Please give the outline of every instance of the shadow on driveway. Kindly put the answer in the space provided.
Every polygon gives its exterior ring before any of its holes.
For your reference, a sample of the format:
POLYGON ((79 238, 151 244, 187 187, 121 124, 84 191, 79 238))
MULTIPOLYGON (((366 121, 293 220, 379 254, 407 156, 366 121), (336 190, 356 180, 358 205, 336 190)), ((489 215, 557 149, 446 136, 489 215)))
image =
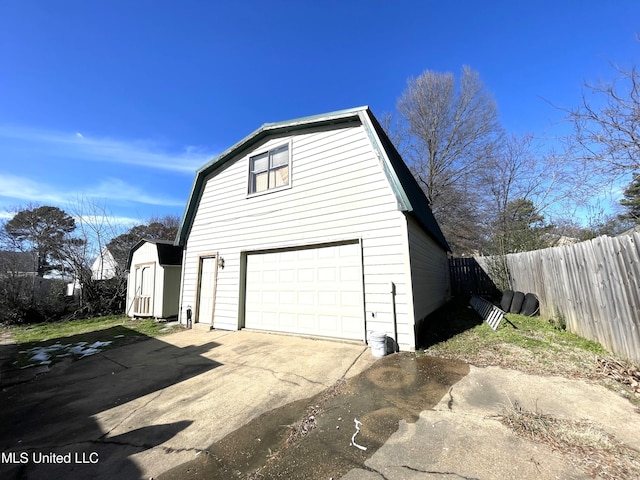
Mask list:
MULTIPOLYGON (((135 400, 142 401, 143 397, 194 377, 222 365, 202 355, 219 345, 214 341, 202 345, 180 347, 149 337, 147 341, 104 352, 76 361, 67 360, 53 366, 48 373, 25 383, 3 388, 0 395, 0 478, 38 479, 43 478, 139 478, 142 472, 130 458, 135 454, 162 444, 190 425, 193 421, 178 421, 171 423, 147 426, 114 436, 109 435, 117 426, 108 431, 103 431, 96 419, 96 415, 135 400)), ((100 337, 106 341, 123 334, 122 326, 101 331, 100 337)), ((76 343, 75 337, 57 338, 61 343, 76 343)), ((121 418, 121 423, 135 412, 131 411, 121 418)))

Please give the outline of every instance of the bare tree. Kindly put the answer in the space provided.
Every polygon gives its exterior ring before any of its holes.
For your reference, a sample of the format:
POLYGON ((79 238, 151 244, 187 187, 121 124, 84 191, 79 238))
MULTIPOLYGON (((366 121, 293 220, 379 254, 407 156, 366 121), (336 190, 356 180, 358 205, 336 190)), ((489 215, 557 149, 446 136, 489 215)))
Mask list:
POLYGON ((640 171, 640 74, 635 66, 629 69, 614 67, 619 77, 610 82, 585 83, 586 91, 583 91, 581 104, 578 108, 565 110, 568 114, 568 119, 574 126, 571 145, 578 147, 575 152, 594 168, 600 167, 599 172, 607 174, 607 177, 626 175, 640 171))
POLYGON ((407 88, 398 101, 397 108, 403 118, 407 135, 395 134, 396 138, 406 139, 406 144, 398 147, 404 154, 412 170, 422 187, 431 205, 433 211, 454 250, 472 248, 463 232, 472 232, 478 228, 477 221, 476 202, 470 201, 476 188, 478 170, 488 158, 493 157, 502 136, 502 129, 499 123, 496 103, 481 82, 478 74, 465 65, 458 83, 452 73, 441 73, 427 70, 418 77, 409 79, 407 88))
POLYGON ((83 197, 76 200, 69 208, 76 219, 78 228, 75 241, 67 243, 64 254, 68 270, 72 273, 74 285, 80 287, 79 304, 79 310, 75 313, 80 316, 90 316, 100 314, 120 313, 126 291, 126 277, 124 273, 124 264, 110 274, 105 276, 106 271, 93 272, 92 268, 94 261, 100 270, 111 268, 109 261, 110 252, 106 248, 110 240, 122 232, 123 227, 113 220, 114 216, 107 206, 91 199, 83 197))
POLYGON ((412 165, 416 170, 430 202, 435 205, 446 187, 453 185, 462 178, 475 172, 477 167, 493 149, 502 132, 498 119, 497 108, 494 100, 484 88, 477 73, 465 65, 458 86, 453 74, 434 72, 428 70, 418 77, 409 79, 407 88, 398 102, 398 109, 406 121, 408 130, 412 137, 411 154, 412 165))
MULTIPOLYGON (((84 271, 92 265, 93 261, 97 258, 101 260, 100 265, 104 265, 106 252, 105 248, 111 239, 122 233, 124 227, 113 220, 114 216, 107 206, 89 198, 83 197, 78 199, 69 207, 77 221, 78 231, 77 235, 83 241, 84 249, 78 249, 79 245, 75 245, 77 251, 71 256, 76 258, 83 263, 82 271, 84 271)), ((101 274, 97 277, 102 278, 101 274)))

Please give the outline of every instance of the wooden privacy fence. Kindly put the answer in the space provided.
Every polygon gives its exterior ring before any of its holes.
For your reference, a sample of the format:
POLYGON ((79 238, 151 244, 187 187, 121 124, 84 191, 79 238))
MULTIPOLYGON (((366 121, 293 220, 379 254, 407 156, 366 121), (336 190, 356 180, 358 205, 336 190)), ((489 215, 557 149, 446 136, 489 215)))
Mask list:
POLYGON ((449 264, 452 293, 455 296, 477 295, 488 296, 496 296, 500 293, 490 277, 475 258, 466 257, 464 258, 449 258, 449 264))
MULTIPOLYGON (((541 315, 546 318, 562 318, 566 323, 567 329, 586 338, 600 342, 605 348, 640 365, 640 233, 612 238, 605 236, 572 245, 507 255, 512 290, 535 293, 540 301, 541 315)), ((478 263, 486 265, 485 259, 478 257, 478 263)))

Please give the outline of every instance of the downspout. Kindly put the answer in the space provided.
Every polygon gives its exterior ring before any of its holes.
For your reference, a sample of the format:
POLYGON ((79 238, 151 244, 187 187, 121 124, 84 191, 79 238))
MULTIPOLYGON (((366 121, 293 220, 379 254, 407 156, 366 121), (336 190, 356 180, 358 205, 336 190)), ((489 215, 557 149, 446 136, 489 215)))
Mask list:
POLYGON ((395 285, 391 280, 390 285, 390 296, 392 311, 393 328, 394 338, 394 353, 399 351, 397 327, 396 304, 395 299, 396 289, 395 285))
POLYGON ((184 281, 186 266, 186 245, 183 249, 182 262, 182 266, 180 286, 179 295, 179 323, 182 324, 183 297, 184 281))

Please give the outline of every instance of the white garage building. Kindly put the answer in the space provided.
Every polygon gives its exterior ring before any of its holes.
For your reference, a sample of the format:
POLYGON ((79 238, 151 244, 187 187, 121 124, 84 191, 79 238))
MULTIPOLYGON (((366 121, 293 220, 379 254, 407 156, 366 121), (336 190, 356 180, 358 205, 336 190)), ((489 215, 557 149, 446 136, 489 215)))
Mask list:
POLYGON ((242 328, 366 341, 368 331, 384 332, 396 339, 401 349, 410 350, 416 347, 415 330, 423 319, 449 298, 448 245, 429 208, 425 196, 368 107, 364 107, 265 125, 198 170, 176 241, 184 250, 180 297, 180 321, 186 324, 188 309, 196 327, 236 330, 242 328))

